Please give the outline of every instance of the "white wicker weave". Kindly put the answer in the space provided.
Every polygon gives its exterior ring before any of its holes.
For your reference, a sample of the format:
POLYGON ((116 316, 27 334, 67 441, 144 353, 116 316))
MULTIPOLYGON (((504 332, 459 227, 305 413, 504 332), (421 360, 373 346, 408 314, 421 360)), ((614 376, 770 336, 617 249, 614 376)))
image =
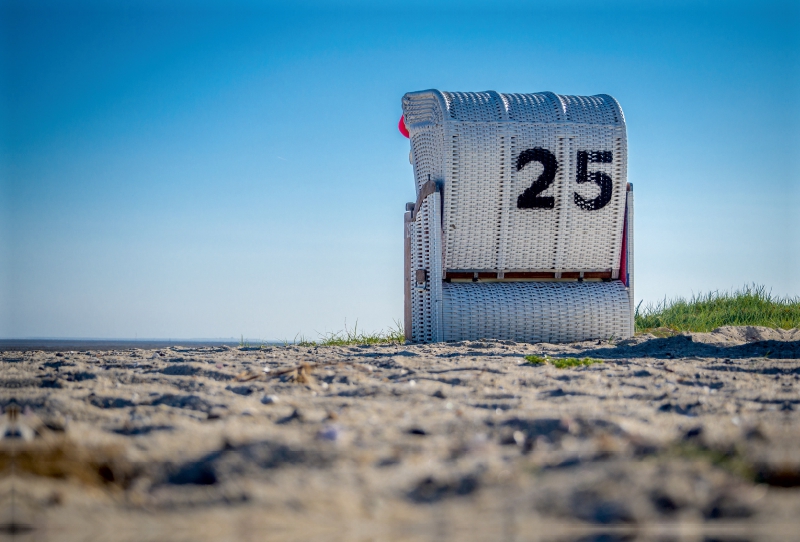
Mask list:
POLYGON ((632 274, 632 194, 626 190, 627 148, 624 114, 612 96, 562 96, 547 92, 534 94, 453 93, 431 90, 406 94, 403 98, 404 121, 409 130, 417 192, 421 199, 414 219, 408 222, 406 235, 411 237, 410 277, 411 340, 422 342, 489 337, 536 341, 566 341, 594 337, 626 337, 632 334, 632 276, 623 282, 566 282, 442 283, 442 279, 465 273, 488 273, 502 281, 507 274, 548 273, 556 280, 567 274, 601 273, 609 278, 618 279, 627 198, 629 210, 627 273, 632 274), (426 182, 434 181, 441 189, 426 196, 421 190, 426 182), (426 271, 421 283, 413 275, 416 270, 426 271))
POLYGON ((532 342, 563 342, 598 338, 627 337, 630 333, 630 317, 628 294, 622 282, 536 282, 453 283, 443 285, 444 317, 442 341, 488 338, 532 342))
POLYGON ((438 330, 441 328, 441 317, 442 281, 440 252, 433 247, 440 246, 440 229, 434 226, 439 223, 440 194, 436 192, 424 200, 414 221, 409 224, 410 231, 406 233, 411 236, 411 270, 426 270, 427 281, 418 284, 413 278, 411 301, 413 340, 417 342, 433 342, 441 340, 438 330))

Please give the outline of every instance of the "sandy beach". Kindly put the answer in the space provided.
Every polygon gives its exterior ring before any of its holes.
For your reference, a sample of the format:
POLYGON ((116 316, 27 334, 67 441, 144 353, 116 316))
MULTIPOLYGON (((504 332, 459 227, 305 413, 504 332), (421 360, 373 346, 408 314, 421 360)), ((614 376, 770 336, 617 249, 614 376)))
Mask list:
POLYGON ((800 332, 753 328, 721 328, 713 332, 660 337, 644 334, 627 341, 593 341, 561 345, 484 341, 427 345, 219 347, 65 351, 3 351, 0 392, 5 432, 0 444, 0 539, 29 540, 462 540, 668 540, 693 541, 800 540, 800 332), (549 363, 527 364, 525 355, 600 359, 601 363, 560 369, 549 363))

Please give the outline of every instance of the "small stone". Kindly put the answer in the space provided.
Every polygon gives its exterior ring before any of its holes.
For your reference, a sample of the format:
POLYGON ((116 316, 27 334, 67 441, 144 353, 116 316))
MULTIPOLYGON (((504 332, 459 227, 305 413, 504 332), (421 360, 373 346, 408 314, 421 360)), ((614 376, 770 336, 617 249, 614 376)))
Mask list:
POLYGON ((279 402, 279 400, 278 396, 274 395, 265 395, 260 401, 264 404, 274 404, 279 402))
MULTIPOLYGON (((225 409, 217 407, 213 407, 207 414, 207 420, 211 420, 223 418, 227 413, 225 409)), ((163 406, 165 405, 160 405, 163 406)))
POLYGON ((333 424, 329 424, 324 426, 323 426, 317 434, 317 439, 324 440, 334 442, 338 440, 341 435, 341 431, 337 425, 333 424))

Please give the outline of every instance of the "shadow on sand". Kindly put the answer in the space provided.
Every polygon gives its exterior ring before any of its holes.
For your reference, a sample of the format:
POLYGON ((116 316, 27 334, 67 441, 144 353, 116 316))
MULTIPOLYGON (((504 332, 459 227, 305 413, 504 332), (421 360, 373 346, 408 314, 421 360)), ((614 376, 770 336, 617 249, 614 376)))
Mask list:
POLYGON ((731 359, 739 358, 800 359, 800 341, 787 341, 765 340, 732 346, 722 346, 693 341, 691 336, 682 335, 665 338, 655 338, 636 344, 631 344, 623 342, 613 347, 594 349, 587 349, 578 355, 582 355, 608 359, 649 357, 666 359, 692 357, 731 359))

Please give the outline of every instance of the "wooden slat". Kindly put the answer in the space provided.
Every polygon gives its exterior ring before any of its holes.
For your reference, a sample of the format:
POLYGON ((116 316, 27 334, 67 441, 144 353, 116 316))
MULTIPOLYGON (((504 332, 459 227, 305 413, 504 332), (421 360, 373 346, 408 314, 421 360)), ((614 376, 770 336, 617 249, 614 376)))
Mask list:
POLYGON ((411 276, 411 238, 409 230, 409 226, 412 221, 412 212, 409 211, 404 214, 404 306, 404 331, 406 340, 411 340, 412 334, 412 306, 411 295, 412 291, 411 276))
MULTIPOLYGON (((478 279, 517 280, 524 279, 551 279, 558 278, 555 272, 505 272, 503 278, 498 278, 497 273, 491 272, 477 272, 478 279)), ((459 280, 475 278, 475 273, 470 271, 453 271, 447 270, 445 279, 454 279, 459 280)), ((583 279, 612 279, 612 274, 611 270, 606 272, 583 272, 583 279)), ((576 271, 574 272, 561 272, 560 278, 567 279, 576 279, 581 278, 581 273, 576 271)))

